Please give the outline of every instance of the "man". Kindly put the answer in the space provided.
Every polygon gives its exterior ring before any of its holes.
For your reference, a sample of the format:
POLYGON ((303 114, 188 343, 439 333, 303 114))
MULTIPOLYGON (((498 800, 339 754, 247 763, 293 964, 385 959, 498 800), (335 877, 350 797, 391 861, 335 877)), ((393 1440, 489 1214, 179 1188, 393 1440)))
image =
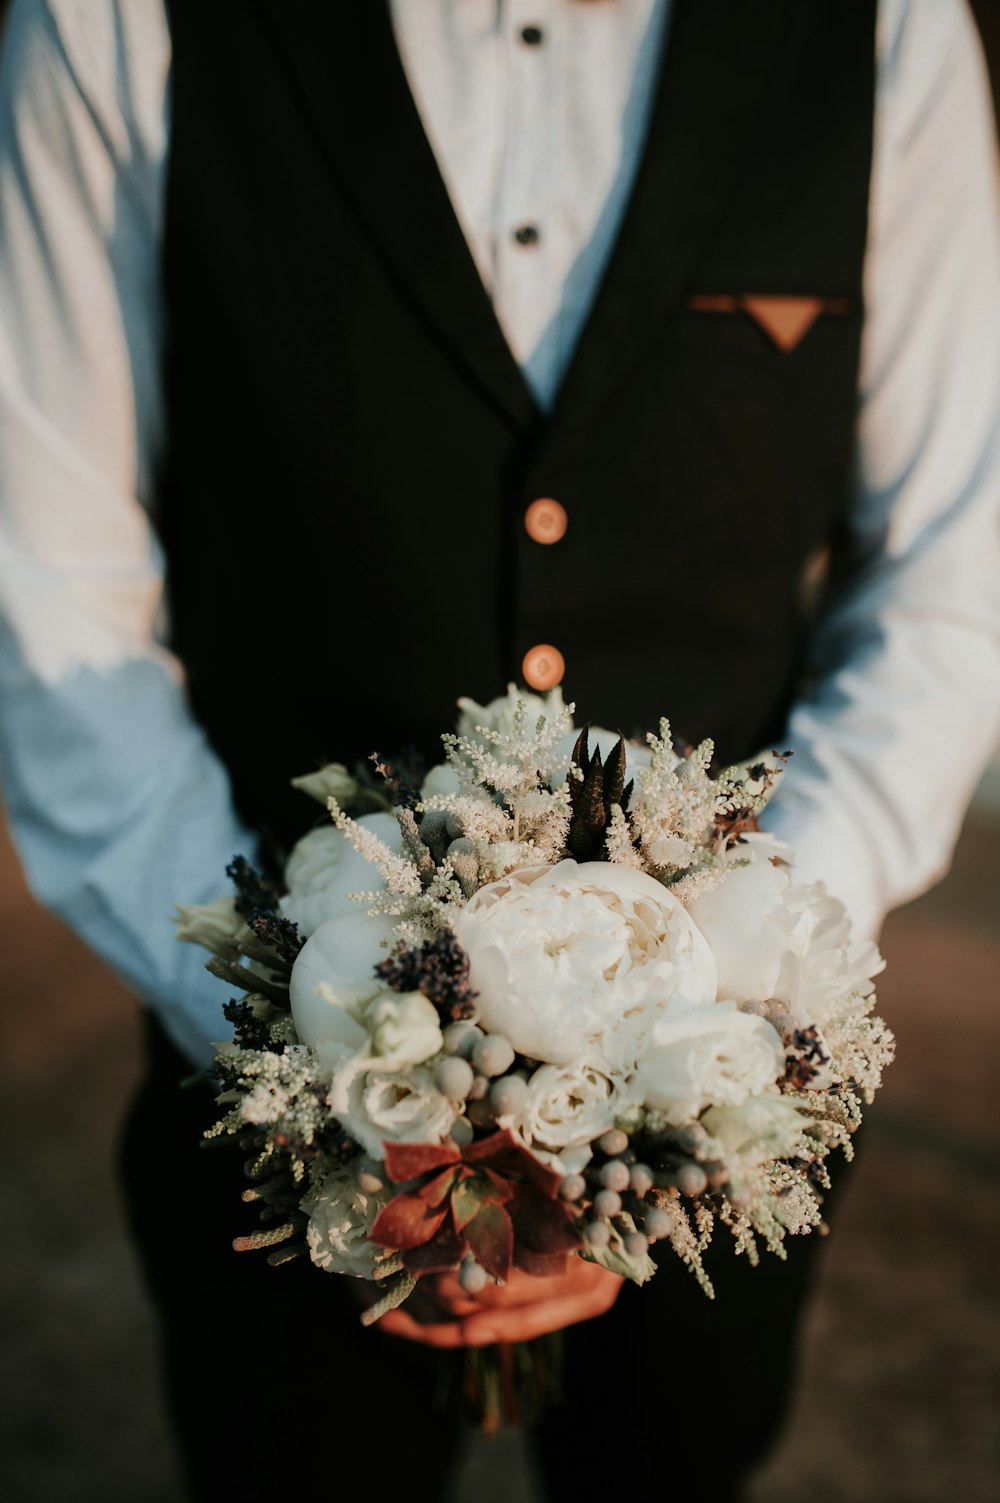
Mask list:
POLYGON ((745 6, 720 0, 402 0, 353 8, 103 0, 85 8, 23 0, 8 22, 0 129, 0 471, 4 786, 12 825, 33 888, 123 972, 149 1007, 151 1068, 124 1141, 130 1208, 163 1325, 171 1399, 197 1497, 261 1497, 292 1481, 441 1474, 454 1420, 426 1403, 437 1342, 454 1347, 568 1325, 570 1403, 540 1430, 541 1459, 552 1498, 613 1487, 626 1467, 670 1481, 670 1457, 713 1458, 712 1497, 731 1497, 780 1424, 814 1238, 758 1271, 727 1267, 713 1306, 680 1270, 624 1292, 578 1263, 557 1290, 513 1287, 480 1313, 440 1289, 438 1306, 361 1333, 347 1293, 305 1266, 277 1275, 229 1252, 238 1172, 194 1149, 212 1099, 175 1085, 222 1032, 220 990, 168 933, 173 903, 211 898, 234 851, 276 865, 310 816, 287 786, 295 772, 417 740, 430 752, 460 693, 486 701, 514 677, 541 691, 560 681, 582 717, 633 732, 667 713, 688 740, 714 734, 723 761, 781 742, 796 752, 770 816, 807 878, 824 877, 865 933, 941 873, 1000 720, 997 493, 1000 486, 1000 260, 988 96, 972 24, 960 0, 745 6), (240 1383, 193 1385, 216 1351, 240 1383), (330 1430, 336 1466, 315 1439, 330 1430))

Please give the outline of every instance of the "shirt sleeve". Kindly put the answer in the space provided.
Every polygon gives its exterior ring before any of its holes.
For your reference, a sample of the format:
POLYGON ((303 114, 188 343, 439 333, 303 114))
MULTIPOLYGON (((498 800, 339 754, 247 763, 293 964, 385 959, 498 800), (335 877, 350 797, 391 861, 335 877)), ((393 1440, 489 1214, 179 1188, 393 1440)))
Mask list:
POLYGON ((221 1014, 226 988, 204 970, 204 953, 173 938, 174 903, 207 901, 228 890, 225 867, 237 851, 254 860, 257 841, 234 813, 227 775, 188 708, 181 669, 164 645, 163 573, 148 510, 163 426, 159 262, 170 50, 160 0, 89 0, 87 5, 20 0, 7 18, 0 67, 0 772, 10 828, 32 890, 127 980, 142 1000, 156 1010, 174 1041, 198 1065, 211 1059, 210 1042, 230 1034, 221 1014))
POLYGON ((859 933, 875 936, 887 911, 924 891, 946 872, 971 796, 1000 736, 1000 235, 995 124, 981 48, 966 0, 883 0, 880 14, 875 150, 865 288, 867 310, 861 362, 857 476, 849 527, 849 564, 818 615, 812 636, 810 687, 794 708, 785 734, 794 753, 765 817, 767 826, 792 843, 803 880, 821 880, 848 905, 859 933))

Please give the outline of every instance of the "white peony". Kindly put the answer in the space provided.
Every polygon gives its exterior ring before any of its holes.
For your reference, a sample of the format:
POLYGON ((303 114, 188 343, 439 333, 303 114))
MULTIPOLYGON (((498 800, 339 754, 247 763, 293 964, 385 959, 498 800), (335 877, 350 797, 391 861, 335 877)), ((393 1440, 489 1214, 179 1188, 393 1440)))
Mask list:
POLYGON ((509 1126, 540 1156, 557 1155, 563 1172, 577 1172, 590 1160, 592 1141, 614 1125, 616 1120, 636 1097, 623 1082, 589 1064, 552 1065, 544 1064, 534 1071, 527 1082, 527 1098, 522 1109, 510 1119, 498 1118, 498 1126, 509 1126))
POLYGON ((813 925, 808 913, 799 906, 791 907, 785 902, 793 881, 785 859, 791 852, 769 836, 751 836, 733 851, 734 863, 722 882, 689 903, 687 910, 711 946, 717 962, 720 997, 742 1001, 780 996, 783 973, 790 974, 792 958, 805 952, 813 925), (736 859, 747 861, 746 865, 735 865, 736 859))
POLYGON ((704 1006, 678 999, 656 1017, 639 1059, 633 1082, 644 1101, 676 1125, 695 1119, 707 1106, 737 1105, 770 1086, 785 1072, 784 1047, 775 1029, 763 1017, 741 1012, 733 1001, 704 1006))
MULTIPOLYGON (((367 859, 357 851, 344 832, 332 825, 318 826, 297 842, 289 857, 284 875, 287 894, 280 900, 283 916, 298 924, 301 935, 310 936, 327 920, 346 912, 363 911, 350 897, 351 892, 382 891, 385 886, 383 878, 367 859)), ((397 854, 403 849, 401 831, 394 815, 382 812, 360 816, 355 823, 376 835, 397 854)))
POLYGON ((302 1202, 302 1209, 310 1216, 306 1236, 312 1261, 326 1271, 373 1280, 378 1264, 388 1256, 385 1249, 369 1241, 369 1234, 380 1212, 389 1199, 388 1193, 371 1194, 359 1187, 350 1169, 339 1165, 326 1176, 319 1189, 302 1202))
POLYGON ((327 920, 315 931, 298 954, 291 971, 290 1000, 295 1032, 301 1041, 314 1047, 325 1041, 358 1048, 367 1034, 360 1023, 360 1008, 386 988, 373 972, 376 965, 387 958, 388 947, 395 935, 395 922, 388 916, 371 917, 359 909, 327 920))
POLYGON ((687 909, 713 949, 718 967, 719 997, 739 1001, 777 999, 800 1024, 821 1023, 837 1012, 837 1004, 847 997, 871 992, 871 977, 884 967, 876 946, 852 942, 846 908, 820 884, 795 884, 789 849, 767 835, 751 835, 733 854, 750 857, 749 865, 733 867, 720 884, 690 902, 687 909))
POLYGON ((521 1054, 553 1064, 605 1060, 611 1035, 623 1027, 633 1041, 657 1012, 677 996, 693 1003, 710 1003, 716 996, 716 969, 709 947, 681 904, 648 874, 607 863, 578 863, 567 859, 553 866, 522 869, 480 889, 454 921, 457 938, 470 956, 471 978, 483 1028, 504 1035, 521 1054))

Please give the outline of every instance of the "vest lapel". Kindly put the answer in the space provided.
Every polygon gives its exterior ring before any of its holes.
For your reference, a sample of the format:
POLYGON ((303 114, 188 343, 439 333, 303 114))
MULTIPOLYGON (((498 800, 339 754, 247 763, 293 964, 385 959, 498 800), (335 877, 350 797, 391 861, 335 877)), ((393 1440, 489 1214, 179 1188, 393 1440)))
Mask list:
POLYGON ((352 5, 294 5, 285 0, 258 0, 259 12, 282 57, 291 80, 341 186, 370 233, 373 244, 430 328, 487 396, 518 426, 532 427, 538 419, 537 404, 504 337, 454 211, 403 70, 385 0, 362 0, 352 5))
POLYGON ((660 80, 645 147, 626 213, 599 292, 564 381, 543 440, 546 459, 572 442, 596 407, 615 390, 688 287, 702 247, 724 211, 751 135, 750 126, 770 70, 776 65, 779 25, 785 5, 778 0, 752 5, 725 0, 675 0, 660 80))

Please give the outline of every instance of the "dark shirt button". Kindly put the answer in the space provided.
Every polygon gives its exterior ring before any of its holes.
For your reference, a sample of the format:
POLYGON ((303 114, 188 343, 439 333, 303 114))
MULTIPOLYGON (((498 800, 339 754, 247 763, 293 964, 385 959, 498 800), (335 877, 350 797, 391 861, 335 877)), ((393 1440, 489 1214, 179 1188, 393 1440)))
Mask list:
POLYGON ((538 26, 530 25, 524 27, 521 32, 521 39, 524 44, 535 47, 542 44, 544 37, 543 31, 538 26))
POLYGON ((526 247, 536 245, 540 239, 540 235, 536 226, 528 224, 519 227, 513 232, 513 237, 518 244, 526 247))

